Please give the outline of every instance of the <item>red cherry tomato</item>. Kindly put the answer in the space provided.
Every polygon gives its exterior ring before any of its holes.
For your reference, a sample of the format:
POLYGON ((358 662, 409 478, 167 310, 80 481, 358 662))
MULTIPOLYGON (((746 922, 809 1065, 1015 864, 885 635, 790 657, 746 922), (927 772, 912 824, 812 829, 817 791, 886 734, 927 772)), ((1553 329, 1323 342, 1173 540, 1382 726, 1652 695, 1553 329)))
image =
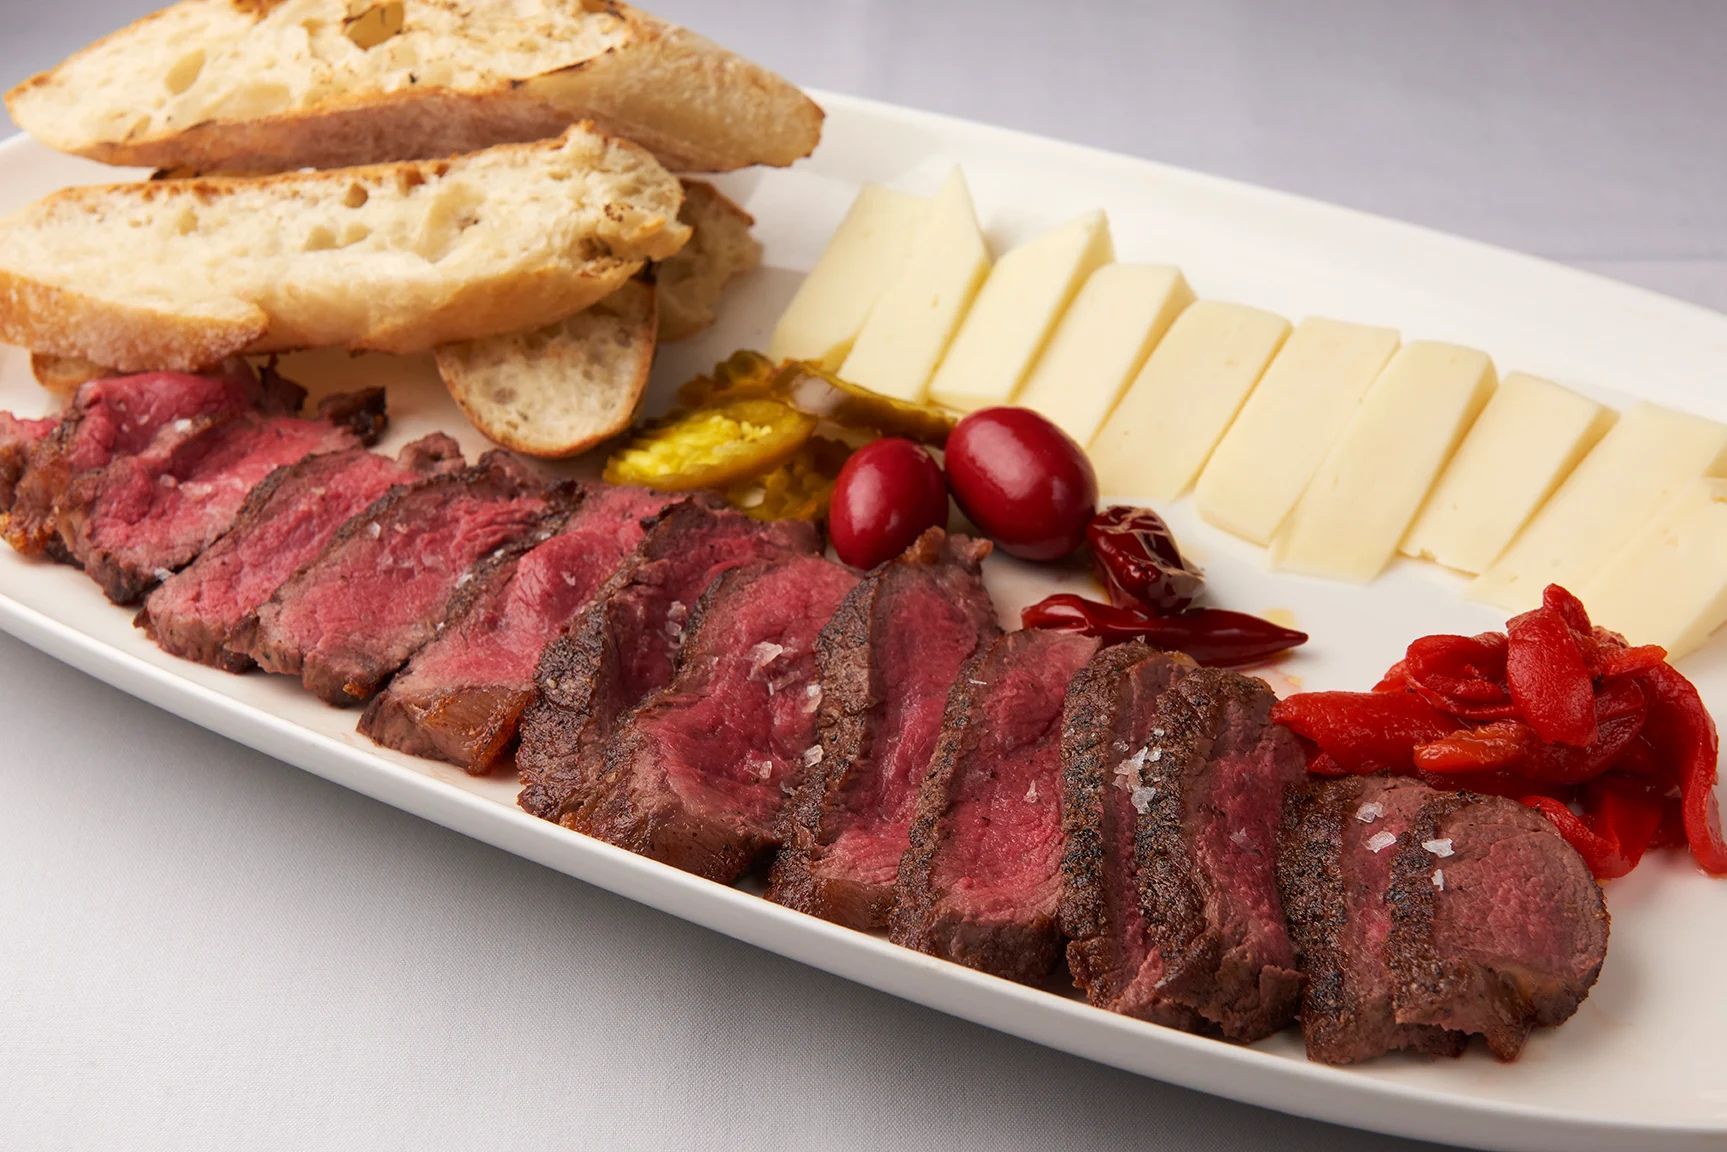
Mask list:
POLYGON ((831 540, 841 561, 859 568, 872 568, 899 555, 929 528, 947 523, 948 495, 940 467, 922 447, 906 439, 886 438, 872 442, 851 455, 837 476, 830 507, 829 524, 831 540))
POLYGON ((1094 471, 1079 445, 1047 419, 1028 409, 1002 407, 980 410, 960 420, 946 444, 946 466, 950 487, 962 511, 1008 553, 1029 560, 1053 560, 1071 553, 1084 541, 1086 529, 1096 509, 1097 487, 1094 471))

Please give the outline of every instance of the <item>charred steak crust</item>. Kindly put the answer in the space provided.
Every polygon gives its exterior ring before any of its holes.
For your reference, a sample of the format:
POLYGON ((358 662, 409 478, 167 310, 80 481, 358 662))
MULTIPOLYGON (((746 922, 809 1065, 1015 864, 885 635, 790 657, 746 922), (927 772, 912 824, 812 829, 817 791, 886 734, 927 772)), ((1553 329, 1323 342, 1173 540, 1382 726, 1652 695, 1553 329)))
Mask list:
POLYGON ((1581 860, 1547 820, 1529 808, 1504 798, 1462 793, 1436 793, 1422 804, 1392 867, 1387 900, 1393 912, 1387 952, 1394 981, 1393 1002, 1398 1023, 1429 1025, 1483 1036, 1492 1055, 1503 1061, 1515 1060, 1534 1027, 1562 1023, 1576 1011, 1595 982, 1605 957, 1609 925, 1603 894, 1581 860), (1438 855, 1427 846, 1444 843, 1452 855, 1438 855))
POLYGON ((772 558, 818 552, 821 538, 812 524, 800 521, 757 522, 704 497, 682 501, 654 519, 636 551, 559 638, 546 647, 536 672, 534 698, 523 713, 517 761, 523 786, 517 800, 524 810, 579 830, 594 779, 603 767, 604 743, 625 711, 669 679, 689 609, 716 576, 727 569, 772 558))
POLYGON ((1300 1017, 1309 1058, 1326 1059, 1321 1053, 1338 1046, 1352 1014, 1345 985, 1343 937, 1348 921, 1342 865, 1343 820, 1358 806, 1361 784, 1357 778, 1312 782, 1297 785, 1286 798, 1277 851, 1279 890, 1294 944, 1306 975, 1300 1017))
POLYGON ((0 412, 0 528, 13 507, 18 483, 23 475, 35 446, 50 437, 59 423, 54 418, 40 419, 20 418, 6 412, 0 412))
POLYGON ((373 387, 328 396, 319 401, 316 407, 318 417, 332 424, 346 428, 354 434, 363 446, 375 446, 388 427, 388 420, 385 388, 373 387))
POLYGON ((818 684, 814 648, 820 628, 858 579, 849 570, 812 554, 732 569, 715 578, 690 615, 673 680, 629 711, 606 746, 604 770, 584 811, 584 829, 609 842, 719 882, 732 882, 778 841, 779 816, 786 794, 807 769, 803 759, 814 738, 815 716, 807 689, 818 684))
POLYGON ((1192 662, 1130 642, 1101 650, 1072 681, 1064 704, 1062 736, 1062 820, 1064 844, 1059 920, 1067 945, 1067 961, 1076 985, 1093 1005, 1177 1028, 1197 1031, 1203 1022, 1191 1009, 1162 996, 1156 982, 1162 971, 1146 928, 1135 861, 1138 832, 1136 814, 1117 774, 1134 749, 1133 712, 1153 708, 1157 699, 1193 668, 1192 662))
POLYGON ((269 672, 299 676, 308 690, 332 705, 349 706, 366 701, 437 629, 463 575, 495 550, 523 547, 545 534, 547 516, 559 510, 549 503, 543 481, 520 461, 494 450, 470 468, 392 490, 342 526, 318 558, 285 584, 259 610, 254 627, 237 635, 229 645, 269 672), (410 575, 427 578, 407 601, 387 585, 392 573, 403 568, 384 562, 398 535, 423 546, 426 536, 441 531, 450 554, 433 566, 418 556, 410 575), (476 529, 462 521, 464 511, 480 522, 476 529))
POLYGON ((770 873, 768 899, 864 931, 886 929, 917 794, 927 770, 953 679, 977 648, 1000 634, 992 601, 981 579, 981 564, 991 544, 931 528, 900 557, 866 575, 841 604, 817 641, 823 695, 818 720, 821 757, 786 807, 781 851, 770 873), (881 841, 863 843, 884 857, 885 875, 862 875, 855 860, 842 858, 836 850, 846 832, 881 841), (900 601, 927 594, 941 604, 947 620, 901 619, 900 601), (890 645, 915 637, 920 651, 909 667, 888 668, 890 645), (903 759, 904 777, 893 778, 894 765, 880 762, 895 755, 903 759), (898 711, 899 730, 881 732, 898 711))
POLYGON ((919 797, 906 853, 902 859, 889 933, 896 943, 1020 982, 1039 983, 1054 971, 1060 960, 1061 937, 1057 919, 1060 879, 1061 720, 1067 685, 1097 648, 1094 640, 1057 633, 1022 631, 1005 634, 978 651, 962 668, 949 694, 940 737, 919 797), (1055 844, 1046 870, 1015 891, 1011 908, 969 909, 936 873, 949 850, 976 853, 961 880, 967 887, 980 886, 1025 866, 1035 844, 952 844, 955 835, 986 836, 989 828, 1021 823, 996 814, 1013 815, 1016 807, 1047 822, 1055 844), (989 809, 978 816, 985 829, 955 830, 955 808, 965 802, 989 809))
POLYGON ((515 562, 486 565, 487 570, 460 590, 441 635, 419 651, 385 691, 370 702, 360 729, 378 743, 407 753, 456 763, 471 774, 484 774, 512 756, 520 715, 532 697, 534 673, 546 645, 581 611, 641 541, 641 520, 661 512, 675 498, 639 489, 606 486, 591 489, 554 535, 515 562))
POLYGON ((1275 851, 1285 789, 1305 773, 1305 759, 1292 735, 1269 719, 1275 696, 1264 682, 1221 669, 1199 668, 1184 676, 1157 704, 1141 780, 1148 791, 1135 845, 1144 907, 1152 937, 1164 960, 1164 995, 1199 1012, 1231 1039, 1249 1042, 1271 1034, 1294 1020, 1302 984, 1276 888, 1275 851))

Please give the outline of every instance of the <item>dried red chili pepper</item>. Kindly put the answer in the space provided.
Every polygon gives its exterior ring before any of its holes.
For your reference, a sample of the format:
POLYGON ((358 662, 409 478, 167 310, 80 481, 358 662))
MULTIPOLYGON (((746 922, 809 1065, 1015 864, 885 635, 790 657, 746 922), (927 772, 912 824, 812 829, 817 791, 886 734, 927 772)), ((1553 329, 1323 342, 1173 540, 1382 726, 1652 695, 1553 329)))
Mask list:
POLYGON ((1165 616, 1189 609, 1204 589, 1203 573, 1184 558, 1164 519, 1147 509, 1111 505, 1095 515, 1085 531, 1096 573, 1115 606, 1140 606, 1165 616))
POLYGON ((1205 665, 1230 667, 1257 663, 1306 642, 1308 635, 1247 614, 1215 609, 1192 609, 1172 616, 1160 616, 1135 608, 1114 606, 1071 594, 1055 594, 1022 610, 1023 627, 1076 632, 1114 643, 1138 640, 1158 649, 1181 652, 1205 665))
POLYGON ((1638 679, 1649 701, 1648 740, 1669 777, 1669 782, 1679 789, 1684 830, 1694 858, 1704 870, 1717 875, 1727 874, 1727 840, 1724 836, 1715 794, 1719 748, 1717 730, 1694 685, 1669 665, 1662 664, 1647 671, 1638 679))
POLYGON ((1486 720, 1506 718, 1519 714, 1505 683, 1507 639, 1498 633, 1486 633, 1475 636, 1436 635, 1419 638, 1410 644, 1402 664, 1406 686, 1436 708, 1463 719, 1486 720))
POLYGON ((1532 725, 1517 719, 1494 720, 1470 730, 1461 730, 1414 750, 1413 763, 1419 772, 1441 776, 1489 773, 1507 774, 1537 785, 1569 785, 1592 779, 1611 767, 1644 730, 1648 707, 1644 695, 1635 682, 1621 681, 1607 686, 1591 701, 1592 723, 1599 732, 1595 741, 1584 747, 1554 744, 1543 737, 1532 725))
POLYGON ((1457 723, 1415 695, 1387 693, 1315 692, 1289 696, 1273 706, 1272 718, 1313 744, 1328 760, 1330 774, 1366 775, 1384 772, 1407 773, 1412 769, 1415 748, 1446 736, 1456 728, 1457 723))
MULTIPOLYGON (((1594 681, 1579 635, 1567 617, 1581 613, 1581 604, 1563 610, 1545 605, 1508 621, 1505 660, 1505 678, 1510 697, 1524 721, 1544 740, 1577 747, 1589 746, 1596 738, 1594 681)), ((1586 624, 1580 635, 1592 635, 1586 624)))

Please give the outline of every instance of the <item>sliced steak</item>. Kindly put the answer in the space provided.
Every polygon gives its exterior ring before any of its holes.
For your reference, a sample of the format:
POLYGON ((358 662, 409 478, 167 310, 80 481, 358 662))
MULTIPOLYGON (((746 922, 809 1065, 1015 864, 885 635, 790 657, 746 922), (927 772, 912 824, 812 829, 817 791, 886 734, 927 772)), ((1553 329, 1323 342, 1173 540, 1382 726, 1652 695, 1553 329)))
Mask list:
POLYGON ((76 478, 105 469, 112 461, 145 452, 159 437, 184 438, 206 423, 253 410, 275 415, 297 413, 304 400, 304 391, 271 372, 260 377, 242 364, 218 375, 148 373, 90 381, 80 386, 57 428, 33 447, 18 482, 5 525, 6 538, 17 550, 33 554, 46 549, 61 559, 69 558, 56 527, 60 503, 76 478))
POLYGON ((815 650, 818 632, 858 580, 850 571, 819 556, 801 556, 728 571, 715 580, 692 613, 673 680, 626 716, 605 749, 605 769, 581 815, 583 832, 719 882, 732 882, 777 841, 777 826, 786 793, 806 770, 814 740, 820 689, 815 650))
POLYGON ((251 491, 229 531, 187 567, 151 592, 137 621, 166 652, 238 672, 250 666, 250 659, 225 647, 279 587, 318 556, 342 525, 396 485, 413 482, 432 472, 462 467, 459 448, 449 437, 436 433, 407 446, 396 461, 358 448, 314 455, 275 471, 251 491))
POLYGON ((548 530, 547 516, 558 514, 538 477, 505 453, 491 452, 471 468, 391 491, 344 525, 318 559, 278 589, 258 611, 253 626, 237 635, 229 645, 268 671, 299 676, 308 689, 329 703, 346 706, 366 701, 440 627, 453 595, 477 564, 500 549, 526 549, 548 530))
POLYGON ((1063 707, 1069 683, 1097 650, 1095 640, 1061 633, 1022 630, 1002 636, 980 650, 961 671, 949 693, 942 730, 919 799, 898 878, 897 900, 890 924, 895 942, 1010 979, 1038 983, 1055 969, 1061 956, 1058 917, 1062 860, 1060 736, 1063 707))
POLYGON ((1201 1018, 1191 1008, 1163 994, 1164 960, 1152 937, 1136 859, 1136 845, 1147 833, 1139 817, 1149 808, 1150 794, 1141 781, 1154 714, 1161 699, 1195 668, 1191 661, 1134 643, 1101 650, 1071 682, 1064 710, 1062 736, 1062 813, 1065 850, 1059 911, 1062 931, 1068 939, 1067 960, 1076 984, 1093 1005, 1154 1022, 1191 1030, 1201 1027, 1201 1018))
POLYGON ((535 696, 523 713, 517 763, 524 784, 517 802, 530 813, 579 825, 579 810, 603 764, 603 747, 623 713, 671 679, 674 659, 691 607, 720 573, 744 565, 818 551, 820 540, 812 524, 795 521, 761 522, 698 498, 680 503, 655 520, 635 552, 560 637, 545 648, 535 674, 535 696))
POLYGON ((1157 700, 1141 752, 1140 783, 1144 790, 1136 855, 1151 941, 1163 959, 1162 995, 1199 1013, 1227 1038, 1249 1043, 1277 1031, 1294 1020, 1302 983, 1277 890, 1276 859, 1285 792, 1305 776, 1305 756, 1292 734, 1269 718, 1275 695, 1263 681, 1220 669, 1202 668, 1190 672, 1157 700))
POLYGON ((602 487, 589 492, 556 534, 523 555, 493 562, 462 590, 442 633, 418 652, 404 670, 368 705, 359 729, 381 745, 458 764, 473 774, 485 774, 509 754, 516 736, 518 720, 533 691, 534 673, 542 651, 641 542, 642 520, 663 510, 672 498, 632 487, 602 487))
POLYGON ((363 441, 354 426, 370 436, 382 422, 383 391, 375 388, 364 395, 364 404, 345 398, 331 408, 352 421, 348 426, 327 420, 249 413, 209 423, 186 437, 159 436, 145 452, 115 460, 104 470, 75 479, 57 509, 58 528, 70 552, 115 603, 129 603, 190 561, 231 527, 250 491, 273 471, 312 455, 358 447, 363 441))
POLYGON ((1410 778, 1360 777, 1307 783, 1290 790, 1280 835, 1279 880, 1285 914, 1306 975, 1300 1018, 1309 1058, 1331 1064, 1353 1064, 1399 1049, 1454 1057, 1463 1051, 1467 1036, 1440 1028, 1396 1023, 1386 949, 1392 914, 1385 898, 1397 845, 1405 840, 1409 824, 1432 790, 1410 778))
POLYGON ((1392 864, 1387 898, 1392 920, 1388 945, 1395 1017, 1399 1023, 1431 1026, 1483 1037, 1498 1060, 1515 1060, 1534 1027, 1560 1025, 1574 1013, 1594 984, 1606 954, 1609 924, 1602 893, 1582 859, 1543 816, 1504 797, 1435 793, 1422 803, 1392 864))
POLYGON ((820 715, 820 761, 799 787, 788 809, 784 847, 772 870, 769 899, 859 929, 885 929, 917 799, 939 734, 948 692, 963 663, 999 633, 994 608, 981 579, 980 565, 990 545, 931 529, 898 559, 871 572, 847 598, 821 635, 819 650, 823 698, 820 715))
POLYGON ((60 422, 55 418, 34 419, 17 417, 7 412, 0 412, 0 518, 6 517, 13 505, 18 482, 26 469, 31 452, 37 444, 47 439, 60 422))

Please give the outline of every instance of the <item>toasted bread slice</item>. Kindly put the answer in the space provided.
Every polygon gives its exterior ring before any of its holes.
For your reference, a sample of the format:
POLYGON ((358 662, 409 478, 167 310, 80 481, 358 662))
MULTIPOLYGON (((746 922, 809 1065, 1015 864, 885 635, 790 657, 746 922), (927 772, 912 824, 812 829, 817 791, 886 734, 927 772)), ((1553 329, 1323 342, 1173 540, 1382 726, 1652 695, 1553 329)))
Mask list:
POLYGON ((810 153, 819 139, 823 113, 796 86, 694 34, 611 0, 186 0, 115 32, 7 93, 6 104, 19 127, 52 147, 109 163, 212 171, 280 171, 441 157, 500 144, 554 137, 582 119, 639 142, 677 171, 724 171, 756 164, 783 166, 810 153))
POLYGON ((450 393, 478 429, 494 441, 517 452, 546 458, 575 455, 628 428, 647 384, 656 342, 656 295, 652 284, 636 279, 590 309, 531 332, 443 346, 435 353, 439 372, 450 393))
POLYGON ((410 353, 453 342, 539 327, 587 307, 618 289, 648 261, 668 258, 684 245, 689 229, 677 221, 682 186, 643 149, 578 125, 556 141, 498 147, 454 159, 262 177, 182 180, 66 189, 0 223, 0 339, 44 353, 81 358, 125 370, 201 368, 232 354, 326 347, 410 353))
POLYGON ((720 298, 732 280, 758 267, 763 247, 749 232, 754 220, 750 215, 707 182, 685 180, 680 220, 691 228, 691 239, 681 251, 656 267, 655 278, 658 290, 659 339, 672 342, 690 336, 714 323, 720 298))
POLYGON ((32 374, 42 387, 52 392, 69 394, 88 381, 107 378, 117 374, 113 369, 78 357, 63 357, 37 352, 31 352, 30 363, 32 374))

